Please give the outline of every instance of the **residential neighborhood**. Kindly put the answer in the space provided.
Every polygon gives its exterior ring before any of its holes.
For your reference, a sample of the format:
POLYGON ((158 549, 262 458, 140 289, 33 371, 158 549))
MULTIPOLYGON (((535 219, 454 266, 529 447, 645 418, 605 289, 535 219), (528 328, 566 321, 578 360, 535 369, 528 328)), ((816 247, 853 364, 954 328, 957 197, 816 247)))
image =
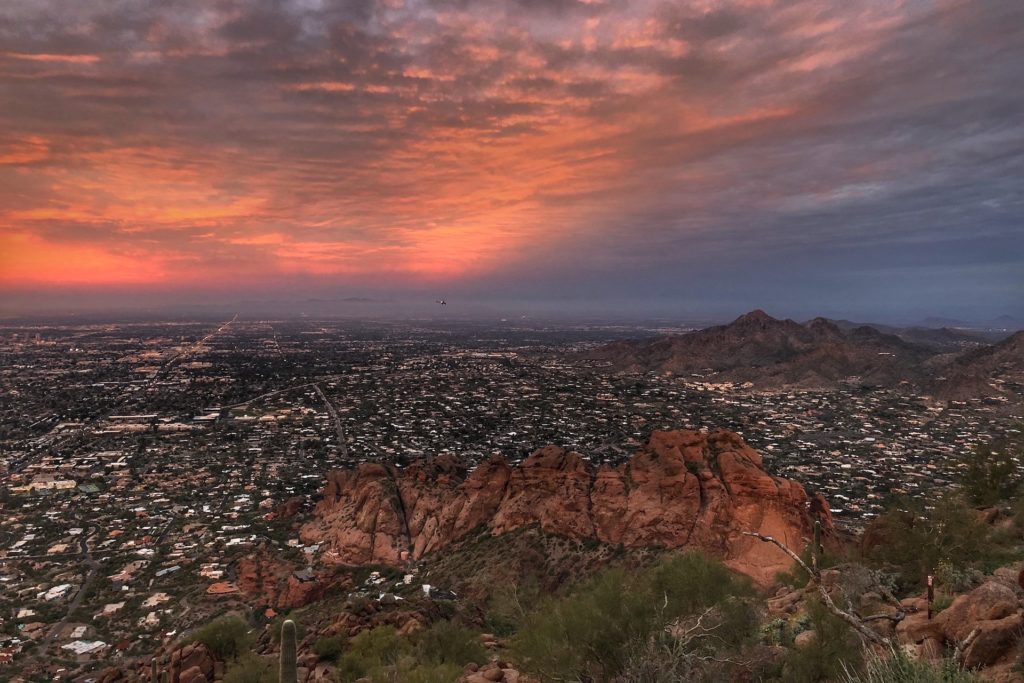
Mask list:
POLYGON ((965 455, 978 445, 1015 432, 1021 416, 1015 407, 992 399, 941 405, 900 388, 765 392, 688 377, 610 374, 581 359, 579 352, 601 341, 654 331, 600 325, 554 326, 539 323, 446 325, 320 321, 225 320, 0 328, 2 403, 0 415, 0 668, 45 661, 36 672, 58 680, 85 665, 146 653, 184 630, 240 605, 272 615, 287 601, 270 588, 287 581, 291 591, 305 591, 323 569, 319 548, 301 543, 295 521, 314 506, 328 470, 368 460, 402 465, 446 452, 477 463, 497 452, 516 463, 541 445, 555 444, 576 450, 593 462, 618 463, 634 452, 653 430, 726 428, 738 432, 763 454, 770 473, 795 479, 829 499, 839 524, 862 526, 892 495, 917 495, 955 483, 965 455), (272 550, 276 560, 272 571, 259 563, 272 550))

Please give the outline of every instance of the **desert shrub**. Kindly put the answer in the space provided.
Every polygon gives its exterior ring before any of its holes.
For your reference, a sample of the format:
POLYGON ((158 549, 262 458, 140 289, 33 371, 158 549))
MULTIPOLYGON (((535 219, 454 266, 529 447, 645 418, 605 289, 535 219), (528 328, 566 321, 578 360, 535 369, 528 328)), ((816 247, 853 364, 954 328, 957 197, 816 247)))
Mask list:
POLYGON ((789 683, 815 683, 838 680, 845 670, 854 670, 859 666, 861 659, 861 647, 858 639, 846 623, 831 613, 818 601, 808 602, 809 626, 814 632, 814 641, 801 647, 793 647, 788 651, 784 662, 782 679, 789 683))
POLYGON ((223 679, 223 683, 276 683, 278 679, 276 663, 272 658, 266 658, 250 653, 246 653, 228 666, 223 679))
POLYGON ((337 680, 346 683, 364 678, 376 683, 449 683, 459 678, 465 664, 472 662, 483 663, 486 659, 486 654, 472 631, 452 622, 441 621, 420 634, 414 646, 391 626, 384 626, 360 633, 349 641, 344 652, 337 660, 337 680))
POLYGON ((392 626, 381 626, 370 630, 364 631, 349 640, 347 651, 338 658, 337 671, 339 681, 346 683, 368 676, 384 668, 397 664, 401 655, 408 651, 408 643, 400 637, 392 626))
POLYGON ((953 593, 967 592, 984 580, 984 574, 975 568, 955 565, 945 560, 940 560, 934 572, 937 582, 945 589, 953 593))
POLYGON ((762 672, 762 663, 758 657, 746 649, 758 625, 758 614, 748 602, 731 599, 720 605, 704 610, 697 615, 679 620, 667 629, 634 644, 628 651, 628 658, 622 670, 613 679, 614 683, 681 683, 695 681, 707 683, 759 677, 762 672), (728 653, 729 657, 722 657, 723 652, 728 653))
POLYGON ((248 626, 242 619, 232 616, 217 619, 194 631, 192 635, 192 641, 204 644, 215 658, 224 661, 238 657, 247 647, 248 626))
MULTIPOLYGON (((719 608, 715 619, 731 619, 741 612, 725 605, 732 597, 750 595, 749 583, 734 576, 721 564, 695 553, 674 556, 644 571, 628 571, 618 568, 606 570, 580 586, 567 597, 548 599, 523 619, 513 643, 516 660, 527 670, 546 680, 611 680, 625 669, 636 648, 645 647, 653 635, 660 634, 669 626, 715 607, 719 608)), ((740 628, 735 625, 721 630, 723 639, 739 639, 753 634, 754 627, 751 622, 740 628)))
POLYGON ((966 460, 966 468, 961 482, 964 492, 971 504, 978 506, 991 506, 1013 497, 1020 491, 1022 480, 1016 461, 1023 455, 1019 443, 1003 440, 996 443, 978 445, 966 460))
POLYGON ((343 635, 338 635, 318 638, 313 645, 313 651, 320 659, 329 660, 335 660, 341 655, 345 648, 348 639, 343 635))
POLYGON ((462 666, 451 664, 440 664, 399 662, 394 668, 378 670, 370 676, 372 683, 451 683, 459 679, 464 670, 462 666))
POLYGON ((487 654, 481 644, 477 633, 453 621, 437 621, 419 635, 416 646, 416 653, 419 660, 436 664, 453 664, 461 667, 471 662, 481 664, 487 660, 487 654))
POLYGON ((526 571, 521 575, 494 588, 490 593, 486 610, 486 625, 490 631, 500 636, 508 636, 515 632, 519 624, 526 614, 538 604, 542 594, 540 581, 534 572, 526 571))
POLYGON ((911 660, 902 649, 894 649, 889 653, 869 655, 861 671, 854 671, 847 667, 843 672, 842 683, 980 683, 980 678, 959 668, 950 660, 935 664, 919 660, 911 660))
POLYGON ((959 495, 945 494, 930 508, 925 508, 920 502, 902 501, 872 522, 865 534, 864 559, 876 567, 889 567, 897 571, 901 584, 905 587, 916 587, 943 563, 962 571, 972 567, 979 568, 1013 557, 1005 543, 959 495))

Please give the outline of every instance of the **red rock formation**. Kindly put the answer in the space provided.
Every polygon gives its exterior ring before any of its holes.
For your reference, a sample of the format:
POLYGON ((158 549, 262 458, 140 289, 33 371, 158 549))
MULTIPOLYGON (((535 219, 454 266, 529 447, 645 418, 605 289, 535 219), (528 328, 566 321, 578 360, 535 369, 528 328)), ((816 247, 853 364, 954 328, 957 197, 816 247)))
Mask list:
POLYGON ((300 567, 282 560, 264 548, 259 548, 256 552, 239 560, 236 566, 238 588, 244 599, 251 605, 267 605, 278 608, 291 609, 306 605, 322 596, 327 586, 327 582, 324 577, 315 576, 305 580, 299 579, 294 572, 300 567))
MULTIPOLYGON (((535 452, 516 468, 497 457, 468 472, 461 463, 447 456, 402 469, 376 464, 362 464, 354 469, 331 472, 314 520, 301 529, 304 540, 325 545, 325 557, 344 564, 401 563, 405 552, 415 559, 444 547, 483 526, 496 536, 533 523, 549 533, 633 547, 695 547, 709 552, 761 583, 769 583, 777 572, 790 568, 791 560, 777 548, 742 534, 749 530, 771 535, 799 551, 812 533, 808 496, 797 482, 772 477, 764 471, 761 457, 735 434, 721 430, 707 434, 690 431, 654 432, 647 445, 630 460, 617 467, 592 468, 580 455, 551 445, 535 452)), ((833 526, 826 502, 815 500, 826 532, 833 526)))
POLYGON ((204 645, 197 643, 191 643, 182 646, 171 654, 169 669, 169 683, 198 683, 202 681, 211 681, 214 677, 215 661, 208 649, 204 645))

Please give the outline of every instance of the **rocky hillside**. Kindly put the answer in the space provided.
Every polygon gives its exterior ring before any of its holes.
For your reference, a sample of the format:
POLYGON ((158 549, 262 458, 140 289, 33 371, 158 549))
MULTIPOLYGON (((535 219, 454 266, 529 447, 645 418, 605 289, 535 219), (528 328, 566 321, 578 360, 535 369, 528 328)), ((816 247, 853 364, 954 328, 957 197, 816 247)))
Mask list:
POLYGON ((846 381, 867 386, 895 387, 903 382, 946 400, 1005 395, 1016 398, 1022 394, 1015 390, 1024 376, 1024 333, 1018 333, 992 345, 986 345, 979 339, 968 344, 950 333, 943 344, 917 331, 914 340, 929 339, 928 343, 915 343, 901 336, 869 326, 838 325, 821 317, 803 324, 790 320, 778 320, 757 309, 727 324, 680 335, 611 343, 586 353, 585 359, 606 364, 616 372, 665 372, 710 382, 750 383, 758 389, 794 388, 831 389, 846 381))
MULTIPOLYGON (((769 583, 777 572, 789 569, 791 562, 780 550, 743 535, 746 530, 769 534, 800 548, 812 530, 808 496, 799 484, 767 475, 760 456, 737 435, 727 432, 655 432, 642 450, 621 466, 593 468, 580 454, 552 446, 541 448, 516 467, 497 457, 470 471, 455 458, 443 457, 401 469, 389 465, 365 463, 355 468, 331 472, 313 520, 301 528, 304 541, 323 544, 325 561, 354 565, 375 563, 397 565, 442 549, 482 527, 495 536, 534 524, 547 533, 626 547, 699 547, 761 583, 769 583)), ((832 529, 827 503, 816 497, 813 507, 820 511, 826 531, 832 529)))
POLYGON ((712 382, 752 383, 765 388, 788 386, 807 388, 829 388, 846 379, 856 376, 862 383, 892 385, 904 380, 920 380, 919 364, 933 354, 928 350, 865 325, 845 332, 827 319, 818 318, 805 324, 773 318, 758 309, 740 317, 731 323, 686 334, 639 341, 616 342, 590 352, 588 358, 609 363, 615 370, 669 372, 680 375, 701 377, 712 382))
POLYGON ((931 382, 931 391, 940 398, 958 400, 986 396, 1017 396, 1024 392, 1024 331, 1015 334, 994 345, 972 350, 957 357, 941 368, 941 375, 931 382))

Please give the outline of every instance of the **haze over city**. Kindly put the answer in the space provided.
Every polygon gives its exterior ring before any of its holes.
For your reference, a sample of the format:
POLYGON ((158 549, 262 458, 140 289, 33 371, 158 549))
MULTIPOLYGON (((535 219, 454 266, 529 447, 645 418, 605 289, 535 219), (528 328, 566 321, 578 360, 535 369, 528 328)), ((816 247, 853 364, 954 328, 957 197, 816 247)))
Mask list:
POLYGON ((339 313, 360 312, 415 314, 444 297, 462 313, 664 314, 729 317, 758 306, 783 315, 913 320, 936 315, 981 322, 1002 315, 1024 318, 1024 125, 1024 9, 1016 0, 857 2, 445 1, 124 2, 13 0, 0 5, 0 308, 2 314, 239 305, 248 302, 334 301, 339 313))

